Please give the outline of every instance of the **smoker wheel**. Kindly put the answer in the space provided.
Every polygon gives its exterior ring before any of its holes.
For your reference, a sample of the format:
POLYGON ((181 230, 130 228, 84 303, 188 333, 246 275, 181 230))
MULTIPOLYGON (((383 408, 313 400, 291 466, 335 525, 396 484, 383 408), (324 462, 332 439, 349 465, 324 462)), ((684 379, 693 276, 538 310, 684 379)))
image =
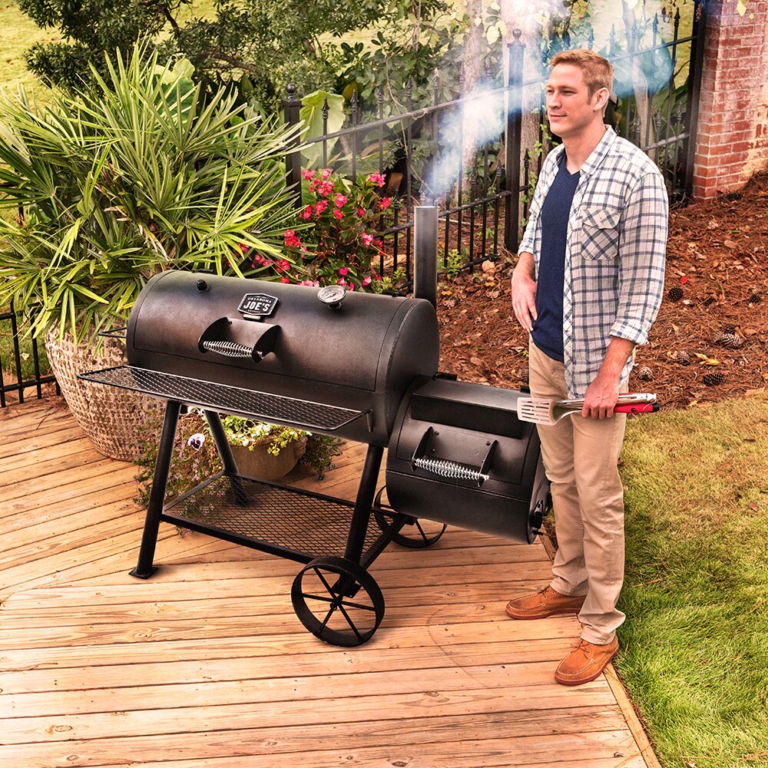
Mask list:
POLYGON ((407 515, 407 522, 398 532, 390 533, 392 525, 392 517, 398 513, 390 506, 382 504, 381 499, 386 487, 384 486, 378 492, 374 500, 373 511, 374 517, 380 529, 384 532, 390 534, 390 540, 406 548, 419 549, 428 547, 437 542, 445 531, 447 526, 443 524, 439 532, 430 536, 423 529, 418 519, 407 515), (414 530, 404 526, 415 526, 414 530))
POLYGON ((314 559, 298 573, 292 585, 291 595, 293 606, 298 618, 307 630, 323 641, 333 645, 351 647, 363 644, 373 636, 384 615, 384 599, 378 584, 368 572, 356 563, 341 557, 329 556, 314 559))

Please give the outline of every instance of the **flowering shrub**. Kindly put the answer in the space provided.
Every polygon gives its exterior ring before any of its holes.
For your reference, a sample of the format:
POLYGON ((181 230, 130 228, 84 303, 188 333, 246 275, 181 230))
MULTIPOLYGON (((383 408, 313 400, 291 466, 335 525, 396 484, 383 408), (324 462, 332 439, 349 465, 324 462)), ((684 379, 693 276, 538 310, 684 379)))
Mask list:
POLYGON ((289 262, 274 264, 275 270, 284 272, 280 281, 311 285, 339 284, 350 290, 369 288, 373 290, 381 278, 375 271, 374 260, 381 255, 383 243, 373 232, 378 217, 391 206, 391 198, 379 196, 378 191, 385 183, 384 177, 377 173, 366 176, 360 175, 354 185, 328 169, 318 170, 304 170, 301 175, 308 184, 305 197, 307 204, 299 215, 300 220, 314 226, 306 236, 316 244, 311 248, 306 246, 294 230, 289 229, 284 234, 285 246, 292 258, 304 268, 306 274, 290 273, 289 262))

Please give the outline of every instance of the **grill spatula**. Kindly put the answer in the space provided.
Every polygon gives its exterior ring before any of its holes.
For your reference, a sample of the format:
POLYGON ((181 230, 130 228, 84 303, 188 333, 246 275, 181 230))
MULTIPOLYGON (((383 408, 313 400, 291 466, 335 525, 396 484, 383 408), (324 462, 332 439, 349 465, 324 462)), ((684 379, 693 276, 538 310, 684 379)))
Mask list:
MULTIPOLYGON (((545 425, 553 425, 561 419, 574 414, 580 414, 583 404, 576 401, 562 401, 544 398, 518 398, 517 403, 517 417, 522 421, 545 425)), ((627 402, 620 399, 618 403, 614 408, 614 413, 640 414, 657 412, 659 408, 658 403, 645 400, 627 402)), ((645 396, 646 398, 652 397, 655 401, 655 396, 645 396)))

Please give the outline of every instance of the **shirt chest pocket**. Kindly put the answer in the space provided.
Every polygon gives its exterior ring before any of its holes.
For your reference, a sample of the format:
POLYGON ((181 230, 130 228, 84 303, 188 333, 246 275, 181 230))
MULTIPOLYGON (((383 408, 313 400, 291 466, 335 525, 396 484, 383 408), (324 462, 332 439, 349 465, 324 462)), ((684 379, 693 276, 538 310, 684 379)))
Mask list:
POLYGON ((618 255, 619 227, 622 209, 603 206, 588 206, 582 209, 581 248, 581 256, 586 259, 597 260, 613 259, 618 255))

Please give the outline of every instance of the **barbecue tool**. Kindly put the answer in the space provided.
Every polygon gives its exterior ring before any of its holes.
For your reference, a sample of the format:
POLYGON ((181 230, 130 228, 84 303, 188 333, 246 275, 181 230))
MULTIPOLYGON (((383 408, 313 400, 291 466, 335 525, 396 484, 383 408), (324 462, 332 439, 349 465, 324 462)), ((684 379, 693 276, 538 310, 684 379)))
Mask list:
MULTIPOLYGON (((583 407, 583 401, 567 401, 544 398, 517 398, 517 416, 522 421, 544 425, 553 425, 565 417, 580 413, 583 407)), ((631 395, 629 400, 620 400, 614 408, 614 413, 639 414, 658 412, 659 407, 655 400, 655 395, 631 395), (654 401, 650 402, 646 399, 634 399, 630 398, 652 397, 654 401)))

